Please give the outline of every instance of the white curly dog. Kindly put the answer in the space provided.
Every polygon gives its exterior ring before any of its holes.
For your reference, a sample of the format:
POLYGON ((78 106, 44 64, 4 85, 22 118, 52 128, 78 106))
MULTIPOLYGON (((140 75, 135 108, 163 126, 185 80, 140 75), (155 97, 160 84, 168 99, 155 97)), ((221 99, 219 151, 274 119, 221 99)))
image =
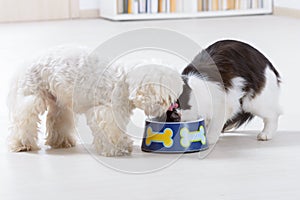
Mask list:
POLYGON ((11 134, 8 142, 11 150, 17 152, 22 151, 39 150, 37 143, 40 119, 41 115, 47 111, 46 128, 46 144, 54 148, 65 148, 74 146, 76 142, 75 125, 76 121, 74 117, 77 114, 84 114, 94 137, 93 142, 99 154, 106 156, 118 156, 131 154, 133 142, 126 132, 126 127, 129 121, 133 109, 138 108, 143 110, 146 115, 157 116, 164 114, 172 103, 176 101, 182 92, 183 82, 179 73, 170 69, 156 67, 138 68, 131 73, 125 71, 121 65, 107 68, 97 58, 90 55, 87 49, 79 47, 65 47, 56 48, 46 54, 35 59, 13 82, 8 101, 9 105, 11 122, 11 134))

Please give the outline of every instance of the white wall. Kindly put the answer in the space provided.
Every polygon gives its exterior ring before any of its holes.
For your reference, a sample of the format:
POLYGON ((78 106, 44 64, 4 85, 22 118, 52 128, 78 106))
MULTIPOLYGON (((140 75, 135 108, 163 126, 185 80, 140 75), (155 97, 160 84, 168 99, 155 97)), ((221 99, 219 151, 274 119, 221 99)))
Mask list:
POLYGON ((80 4, 79 7, 80 5, 80 10, 91 10, 98 9, 99 7, 99 0, 80 0, 80 4))
POLYGON ((298 0, 274 0, 274 5, 277 7, 282 7, 294 9, 300 9, 300 1, 298 0))

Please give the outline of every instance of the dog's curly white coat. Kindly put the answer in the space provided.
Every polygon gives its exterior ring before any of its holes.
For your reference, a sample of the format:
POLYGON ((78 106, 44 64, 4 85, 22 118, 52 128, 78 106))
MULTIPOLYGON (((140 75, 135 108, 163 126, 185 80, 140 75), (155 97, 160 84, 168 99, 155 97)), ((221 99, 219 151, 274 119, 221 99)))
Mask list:
POLYGON ((133 109, 138 108, 144 110, 146 115, 158 116, 163 114, 173 102, 175 102, 182 91, 182 81, 178 72, 166 68, 152 67, 148 70, 137 68, 133 73, 127 72, 121 64, 105 69, 106 65, 97 60, 97 56, 91 56, 88 49, 80 47, 71 47, 65 46, 56 48, 35 59, 25 71, 19 74, 17 78, 13 81, 11 91, 8 98, 11 121, 11 132, 9 144, 12 151, 26 151, 39 149, 37 144, 40 119, 40 115, 47 111, 46 129, 46 144, 54 148, 62 148, 74 146, 76 142, 75 129, 76 114, 85 114, 88 125, 92 131, 94 138, 93 142, 99 154, 107 156, 117 156, 130 154, 132 150, 132 141, 126 133, 126 126, 130 118, 133 109))

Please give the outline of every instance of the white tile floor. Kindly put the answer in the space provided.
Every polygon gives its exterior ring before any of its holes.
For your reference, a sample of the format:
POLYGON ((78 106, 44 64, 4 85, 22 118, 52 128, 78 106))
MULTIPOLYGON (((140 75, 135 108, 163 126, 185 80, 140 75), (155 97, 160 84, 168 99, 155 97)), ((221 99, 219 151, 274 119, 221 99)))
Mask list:
MULTIPOLYGON (((5 200, 34 199, 173 199, 185 199, 193 197, 207 199, 300 199, 299 187, 300 173, 300 130, 298 126, 300 118, 300 97, 298 93, 299 75, 300 20, 296 19, 272 16, 255 16, 250 17, 180 20, 131 22, 113 22, 101 20, 82 20, 11 24, 0 24, 0 96, 0 197, 5 200), (142 153, 137 146, 132 156, 123 158, 104 158, 96 156, 92 153, 89 145, 68 149, 52 150, 42 145, 42 151, 27 153, 11 153, 7 151, 5 142, 8 135, 8 114, 5 103, 5 99, 8 91, 9 80, 19 63, 39 52, 53 46, 69 43, 76 43, 94 48, 98 45, 112 36, 124 31, 144 27, 152 27, 165 28, 177 31, 190 37, 204 47, 216 40, 227 38, 243 40, 255 46, 267 55, 278 69, 283 77, 282 96, 282 105, 285 112, 280 121, 278 134, 271 142, 258 142, 254 139, 262 124, 260 120, 256 120, 245 129, 235 133, 225 135, 211 154, 204 160, 197 159, 198 154, 190 154, 181 156, 173 155, 157 155, 142 153), (125 171, 137 172, 156 171, 137 175, 116 171, 109 167, 125 171)), ((86 128, 83 124, 79 124, 79 131, 86 128)))

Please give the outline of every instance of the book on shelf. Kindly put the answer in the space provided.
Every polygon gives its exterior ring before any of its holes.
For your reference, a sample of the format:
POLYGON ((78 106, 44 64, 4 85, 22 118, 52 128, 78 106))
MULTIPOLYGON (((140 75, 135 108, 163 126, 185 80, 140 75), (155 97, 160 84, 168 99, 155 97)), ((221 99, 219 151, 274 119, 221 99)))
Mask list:
MULTIPOLYGON (((123 5, 123 13, 128 13, 128 0, 124 0, 123 3, 124 4, 118 4, 118 6, 121 5, 123 5)), ((119 7, 118 10, 120 9, 119 7)))
POLYGON ((239 1, 239 7, 236 8, 238 9, 245 10, 246 9, 250 9, 252 6, 252 0, 246 0, 240 1, 242 0, 237 0, 238 3, 239 1))
POLYGON ((246 9, 251 9, 252 7, 252 0, 247 0, 246 3, 246 9))
MULTIPOLYGON (((234 10, 235 8, 235 0, 227 0, 227 10, 234 10)), ((244 0, 244 1, 245 1, 246 0, 244 0)))
POLYGON ((154 13, 158 13, 158 0, 148 0, 151 1, 151 9, 150 7, 151 11, 149 12, 154 13))
POLYGON ((151 1, 150 0, 146 0, 146 6, 145 10, 146 8, 146 13, 151 13, 151 1))
POLYGON ((264 1, 263 0, 259 0, 258 2, 258 6, 259 8, 263 8, 264 6, 264 1))
POLYGON ((158 0, 158 12, 161 13, 165 12, 165 6, 166 2, 165 1, 167 0, 158 0))
POLYGON ((183 9, 183 0, 175 0, 176 8, 176 12, 178 13, 182 13, 183 9))
POLYGON ((236 0, 235 3, 235 9, 238 9, 236 10, 241 9, 241 4, 246 1, 248 0, 239 1, 241 0, 236 0))
MULTIPOLYGON (((209 2, 206 0, 202 0, 202 11, 209 11, 209 2)), ((198 11, 200 11, 199 9, 198 11)))
POLYGON ((227 0, 221 0, 221 4, 220 9, 223 10, 227 10, 227 0))
POLYGON ((133 6, 132 10, 133 14, 138 14, 139 12, 139 0, 133 0, 133 6))
POLYGON ((198 11, 198 0, 183 0, 183 12, 188 13, 194 13, 198 11))
POLYGON ((252 7, 253 9, 257 9, 258 7, 258 0, 253 0, 252 3, 252 7))
POLYGON ((127 0, 127 12, 128 14, 132 14, 133 12, 133 0, 127 0))
POLYGON ((154 13, 152 14, 159 13, 194 13, 206 11, 217 11, 236 10, 259 9, 264 8, 264 0, 117 0, 117 13, 119 14, 126 13, 124 14, 154 13))
POLYGON ((125 5, 123 4, 124 2, 124 0, 117 0, 117 12, 118 14, 123 13, 125 13, 125 11, 124 8, 125 10, 125 5))
POLYGON ((212 10, 214 11, 218 11, 219 9, 219 0, 213 0, 211 1, 212 5, 212 10))
POLYGON ((139 0, 138 3, 138 12, 141 13, 146 13, 146 2, 147 4, 146 0, 139 0))
POLYGON ((197 8, 198 12, 204 11, 203 10, 203 0, 198 0, 197 4, 198 2, 197 8))
POLYGON ((170 13, 171 9, 170 5, 171 7, 170 3, 170 0, 166 0, 166 2, 164 3, 166 3, 165 7, 165 11, 166 13, 170 13))
POLYGON ((176 0, 170 0, 170 12, 172 13, 176 12, 176 0))

